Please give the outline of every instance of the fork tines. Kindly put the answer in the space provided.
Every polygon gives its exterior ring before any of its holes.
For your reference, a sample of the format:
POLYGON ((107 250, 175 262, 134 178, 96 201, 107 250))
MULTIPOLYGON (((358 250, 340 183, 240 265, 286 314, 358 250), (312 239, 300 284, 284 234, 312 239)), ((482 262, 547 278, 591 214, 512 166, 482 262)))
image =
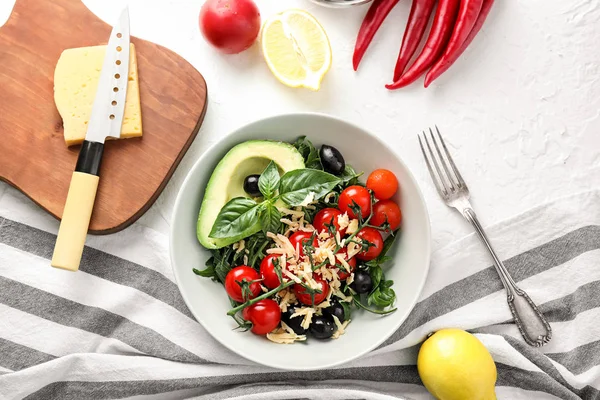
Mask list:
POLYGON ((441 196, 446 200, 450 195, 460 191, 464 191, 468 190, 466 184, 458 170, 449 152, 436 124, 437 139, 432 129, 429 129, 429 136, 424 130, 422 135, 418 135, 419 139, 419 143, 429 171, 436 188, 441 196), (432 148, 432 144, 435 149, 435 154, 432 148), (443 152, 440 149, 439 142, 441 145, 443 152), (424 140, 425 146, 423 144, 424 140))

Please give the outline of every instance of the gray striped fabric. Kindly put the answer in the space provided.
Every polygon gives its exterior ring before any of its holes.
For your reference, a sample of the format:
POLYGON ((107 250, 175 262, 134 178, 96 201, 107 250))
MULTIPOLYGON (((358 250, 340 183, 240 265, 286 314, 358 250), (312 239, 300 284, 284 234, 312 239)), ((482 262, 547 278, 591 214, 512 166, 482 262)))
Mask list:
POLYGON ((124 398, 175 399, 186 398, 211 399, 431 399, 422 386, 415 365, 419 344, 428 333, 444 327, 460 327, 474 332, 493 354, 498 368, 497 394, 499 399, 600 399, 600 194, 595 191, 572 196, 535 209, 489 229, 489 233, 514 277, 539 305, 552 324, 554 335, 550 344, 540 349, 525 345, 511 319, 503 289, 487 255, 473 234, 444 248, 433 254, 430 276, 419 303, 400 329, 374 352, 347 365, 324 371, 302 372, 277 371, 250 363, 222 347, 194 320, 179 294, 168 261, 167 237, 138 226, 108 237, 89 239, 80 271, 75 274, 48 267, 54 243, 53 222, 33 227, 23 211, 9 214, 0 206, 0 350, 0 399, 89 399, 124 398))

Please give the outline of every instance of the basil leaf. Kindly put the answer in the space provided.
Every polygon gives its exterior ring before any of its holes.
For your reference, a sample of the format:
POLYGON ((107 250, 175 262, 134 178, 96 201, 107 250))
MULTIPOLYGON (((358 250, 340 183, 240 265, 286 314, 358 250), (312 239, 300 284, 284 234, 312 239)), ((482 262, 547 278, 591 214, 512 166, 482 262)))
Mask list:
POLYGON ((258 183, 259 189, 265 198, 266 199, 271 199, 275 194, 279 185, 280 179, 278 168, 274 162, 270 160, 270 162, 260 176, 258 183))
POLYGON ((316 169, 323 170, 318 152, 310 140, 307 139, 306 136, 302 136, 294 143, 294 147, 300 152, 304 159, 306 168, 316 169))
POLYGON ((278 233, 281 225, 280 218, 281 220, 281 214, 277 208, 271 203, 266 203, 265 207, 261 210, 259 216, 262 229, 265 235, 269 232, 278 233))
POLYGON ((372 286, 373 288, 371 292, 372 293, 378 288, 381 281, 383 277, 383 272, 380 266, 374 266, 370 267, 369 271, 372 282, 372 286))
POLYGON ((210 233, 208 237, 221 239, 238 237, 243 238, 256 232, 259 222, 258 217, 259 205, 254 200, 242 197, 238 197, 231 200, 223 207, 218 215, 210 233))
POLYGON ((390 306, 395 302, 396 296, 395 291, 390 287, 394 284, 392 280, 387 280, 382 282, 376 290, 372 294, 368 296, 368 303, 373 304, 379 307, 384 308, 390 306))
POLYGON ((290 171, 285 174, 281 177, 280 188, 280 195, 282 200, 287 204, 291 206, 305 205, 306 201, 311 199, 309 197, 312 192, 313 200, 317 200, 324 196, 328 193, 341 182, 340 178, 326 172, 312 169, 299 169, 290 171))

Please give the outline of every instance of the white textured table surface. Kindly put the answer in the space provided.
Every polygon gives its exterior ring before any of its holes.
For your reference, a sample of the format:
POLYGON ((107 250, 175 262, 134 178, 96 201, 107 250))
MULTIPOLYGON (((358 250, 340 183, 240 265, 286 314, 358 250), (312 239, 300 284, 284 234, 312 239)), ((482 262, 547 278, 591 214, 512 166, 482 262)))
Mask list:
MULTIPOLYGON (((442 129, 459 166, 471 188, 473 202, 484 224, 491 224, 547 201, 600 185, 600 137, 597 131, 600 123, 600 23, 600 0, 521 0, 497 1, 483 29, 470 48, 453 67, 426 91, 421 82, 401 91, 389 92, 382 86, 390 80, 410 6, 410 1, 402 1, 389 16, 365 57, 358 74, 350 67, 355 38, 366 7, 338 10, 318 7, 307 0, 257 0, 263 18, 289 7, 306 8, 321 21, 331 40, 334 58, 333 66, 318 93, 284 87, 271 76, 257 46, 237 56, 221 55, 208 46, 200 35, 197 19, 202 0, 130 0, 132 34, 165 46, 181 54, 203 74, 208 84, 209 103, 205 121, 195 141, 157 202, 137 223, 167 233, 173 204, 180 185, 189 169, 207 147, 232 130, 251 121, 274 114, 303 111, 318 111, 346 119, 373 131, 393 147, 412 170, 423 190, 431 215, 434 250, 470 232, 470 227, 440 201, 431 183, 416 141, 416 133, 436 123, 442 129)), ((110 24, 126 2, 119 0, 84 0, 85 5, 110 24)), ((58 229, 58 223, 39 210, 27 223, 53 230, 58 229)), ((2 182, 0 186, 0 209, 3 196, 23 199, 19 207, 36 208, 23 196, 2 182)), ((0 5, 0 24, 7 19, 15 0, 1 0, 0 5)))

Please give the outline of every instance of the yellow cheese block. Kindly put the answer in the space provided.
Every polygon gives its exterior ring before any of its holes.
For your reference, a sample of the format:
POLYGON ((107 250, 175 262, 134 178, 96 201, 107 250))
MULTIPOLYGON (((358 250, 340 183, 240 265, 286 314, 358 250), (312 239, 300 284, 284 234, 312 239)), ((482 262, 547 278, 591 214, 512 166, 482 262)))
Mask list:
MULTIPOLYGON (((69 146, 82 143, 85 137, 97 88, 107 46, 88 47, 63 50, 56 67, 54 78, 54 97, 57 108, 63 120, 65 143, 69 146)), ((130 59, 128 83, 126 101, 121 133, 121 139, 142 136, 142 125, 136 53, 134 45, 130 43, 130 59)))

